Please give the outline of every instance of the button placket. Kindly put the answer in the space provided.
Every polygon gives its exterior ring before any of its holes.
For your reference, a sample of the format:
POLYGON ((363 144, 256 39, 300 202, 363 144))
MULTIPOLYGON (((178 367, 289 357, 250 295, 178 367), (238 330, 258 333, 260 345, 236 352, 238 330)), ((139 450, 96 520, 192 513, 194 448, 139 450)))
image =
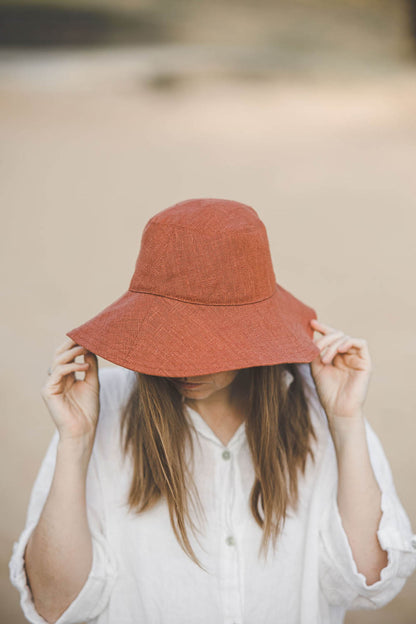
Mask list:
POLYGON ((222 508, 221 519, 222 545, 221 583, 222 587, 225 622, 239 622, 242 616, 241 606, 240 561, 235 523, 236 511, 236 462, 235 449, 224 448, 221 453, 220 473, 223 479, 222 490, 222 508))
POLYGON ((225 501, 226 507, 226 529, 228 532, 225 539, 226 546, 235 546, 236 541, 234 535, 233 514, 233 510, 235 498, 235 467, 234 462, 231 462, 231 454, 229 450, 225 449, 222 454, 223 460, 229 461, 228 472, 229 494, 228 500, 225 501))

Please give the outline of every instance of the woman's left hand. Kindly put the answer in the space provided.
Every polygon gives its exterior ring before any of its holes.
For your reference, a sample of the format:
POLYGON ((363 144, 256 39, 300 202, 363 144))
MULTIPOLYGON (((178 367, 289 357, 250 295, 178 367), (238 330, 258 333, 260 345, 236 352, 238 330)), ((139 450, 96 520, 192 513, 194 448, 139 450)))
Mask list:
POLYGON ((311 371, 321 403, 329 419, 334 416, 346 418, 363 415, 363 406, 367 393, 372 368, 370 356, 366 340, 345 335, 342 331, 333 328, 313 318, 310 322, 313 329, 323 335, 313 340, 320 350, 320 355, 310 363, 311 371))

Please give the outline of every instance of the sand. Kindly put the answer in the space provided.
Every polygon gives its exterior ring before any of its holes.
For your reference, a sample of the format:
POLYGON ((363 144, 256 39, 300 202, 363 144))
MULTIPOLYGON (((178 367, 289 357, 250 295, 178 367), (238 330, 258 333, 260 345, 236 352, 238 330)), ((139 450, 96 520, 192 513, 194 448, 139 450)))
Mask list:
MULTIPOLYGON (((30 491, 54 427, 39 393, 54 351, 63 340, 65 332, 87 320, 127 290, 137 256, 142 228, 153 214, 182 199, 194 197, 224 197, 248 203, 256 209, 268 228, 277 281, 315 309, 320 320, 368 342, 374 366, 366 406, 366 415, 382 442, 394 475, 397 492, 415 528, 416 524, 415 475, 416 405, 414 389, 416 336, 415 248, 416 74, 409 69, 369 75, 263 79, 228 77, 207 61, 203 71, 167 72, 153 57, 83 62, 80 56, 0 59, 0 124, 3 281, 2 286, 3 401, 2 418, 4 430, 1 462, 8 513, 2 517, 2 622, 23 624, 17 593, 10 586, 6 569, 12 545, 22 529, 30 491)), ((416 616, 416 578, 412 576, 399 596, 381 611, 348 613, 346 623, 411 624, 416 616)))

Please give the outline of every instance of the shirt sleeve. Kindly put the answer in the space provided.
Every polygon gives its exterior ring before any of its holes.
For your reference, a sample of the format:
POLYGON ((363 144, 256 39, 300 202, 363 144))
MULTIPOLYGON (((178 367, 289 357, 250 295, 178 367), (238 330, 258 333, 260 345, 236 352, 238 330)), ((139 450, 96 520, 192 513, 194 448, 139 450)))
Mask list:
MULTIPOLYGON (((391 470, 380 441, 366 419, 365 423, 370 459, 374 473, 381 491, 381 506, 382 514, 377 532, 378 540, 383 550, 387 551, 388 563, 381 572, 380 579, 371 585, 367 584, 365 576, 358 571, 346 533, 343 527, 337 503, 337 482, 330 487, 329 501, 322 515, 319 536, 319 578, 322 591, 330 604, 343 607, 348 610, 361 609, 375 609, 386 605, 401 591, 407 579, 416 568, 416 535, 413 534, 409 519, 396 493, 391 470)), ((327 467, 327 475, 336 471, 336 463, 335 450, 331 444, 331 461, 335 463, 335 467, 327 467)))
MULTIPOLYGON (((88 577, 79 594, 61 615, 55 624, 75 624, 93 619, 103 611, 108 602, 117 577, 118 567, 116 556, 112 551, 105 532, 104 509, 101 485, 98 473, 94 446, 88 468, 86 484, 87 514, 92 540, 92 566, 88 577)), ((27 620, 34 624, 47 624, 47 622, 36 610, 26 574, 24 562, 24 552, 30 536, 37 524, 49 492, 54 472, 59 434, 56 430, 50 442, 31 491, 27 513, 25 526, 18 539, 13 545, 12 555, 9 564, 9 574, 11 582, 19 591, 21 608, 27 620)), ((105 411, 107 403, 104 389, 100 386, 100 421, 102 410, 105 411)))

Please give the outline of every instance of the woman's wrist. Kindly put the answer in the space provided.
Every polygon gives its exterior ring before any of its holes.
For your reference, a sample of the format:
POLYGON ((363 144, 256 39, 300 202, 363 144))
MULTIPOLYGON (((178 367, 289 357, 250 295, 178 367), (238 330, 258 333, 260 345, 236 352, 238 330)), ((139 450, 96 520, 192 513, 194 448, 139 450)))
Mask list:
POLYGON ((94 443, 95 435, 90 435, 78 438, 70 438, 60 437, 57 448, 57 462, 58 458, 63 461, 78 464, 78 463, 86 468, 87 467, 91 456, 94 443))
POLYGON ((361 413, 357 413, 356 415, 349 417, 338 416, 334 415, 328 419, 330 431, 336 450, 340 452, 343 448, 358 439, 365 440, 365 426, 364 415, 361 413))

